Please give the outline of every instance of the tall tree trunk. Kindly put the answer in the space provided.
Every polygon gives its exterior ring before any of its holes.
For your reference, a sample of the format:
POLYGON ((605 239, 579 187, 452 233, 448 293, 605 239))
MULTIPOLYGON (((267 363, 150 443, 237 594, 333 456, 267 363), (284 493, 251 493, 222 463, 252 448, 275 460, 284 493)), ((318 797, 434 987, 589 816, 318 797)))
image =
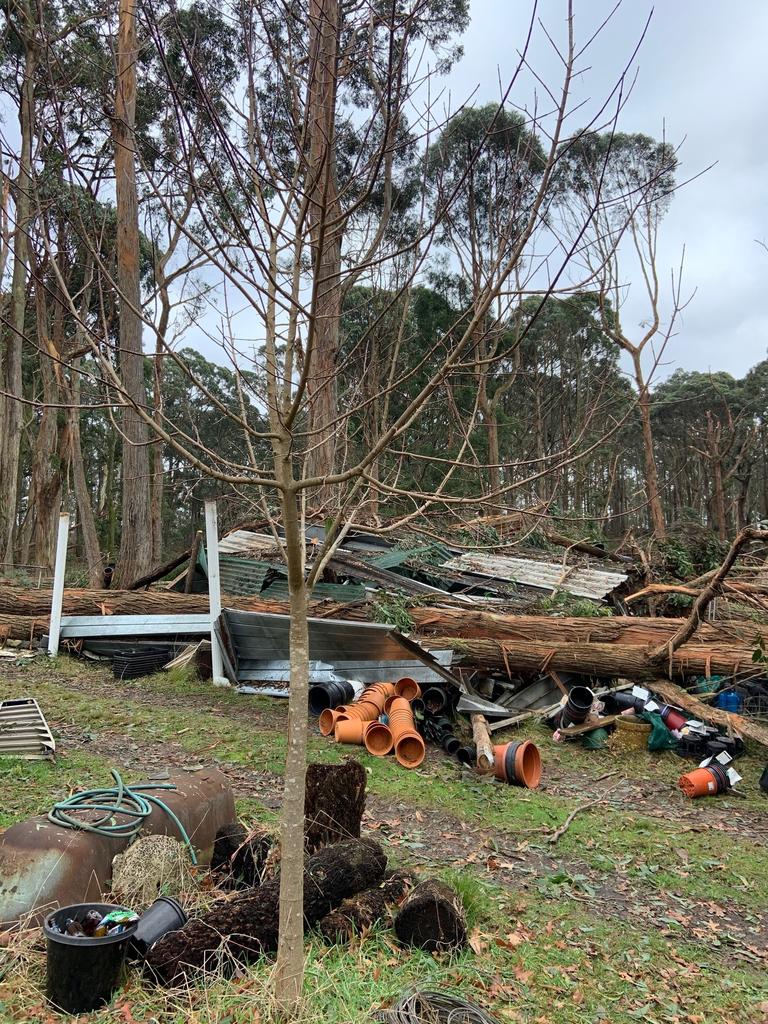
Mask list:
POLYGON ((120 296, 119 337, 119 356, 120 374, 126 401, 122 418, 123 441, 122 464, 122 521, 120 550, 115 583, 128 583, 149 570, 152 560, 152 538, 150 524, 150 492, 147 426, 133 406, 147 407, 140 308, 138 207, 134 143, 136 95, 136 63, 138 59, 136 32, 135 0, 120 0, 117 57, 117 81, 114 124, 117 222, 117 277, 120 296))
POLYGON ((642 429, 644 464, 644 471, 650 520, 653 533, 658 541, 666 538, 666 524, 659 490, 658 473, 655 459, 651 418, 651 398, 643 374, 639 352, 634 352, 633 356, 634 372, 639 394, 639 406, 642 429))
MULTIPOLYGON (((343 296, 340 281, 341 270, 342 212, 339 200, 336 154, 335 123, 338 65, 338 48, 341 20, 339 0, 309 0, 310 58, 308 108, 310 153, 309 160, 309 220, 311 232, 313 273, 316 298, 313 304, 314 318, 307 385, 309 400, 308 475, 325 476, 333 472, 336 452, 335 421, 337 414, 337 361, 343 296)), ((316 498, 319 507, 332 507, 334 496, 332 488, 320 486, 316 498)))
POLYGON ((90 585, 99 588, 103 582, 103 564, 93 510, 93 498, 86 479, 83 456, 80 428, 80 379, 78 358, 71 369, 71 383, 69 389, 69 450, 68 455, 72 471, 72 479, 85 555, 87 563, 90 585))
MULTIPOLYGON (((307 613, 308 600, 304 572, 304 540, 298 513, 298 497, 293 490, 283 491, 283 507, 287 568, 290 597, 290 650, 291 682, 289 700, 288 738, 281 822, 281 862, 278 952, 275 974, 275 998, 281 1013, 287 1018, 295 1016, 301 999, 304 969, 304 818, 308 708, 309 640, 307 613)), ((284 480, 288 479, 288 461, 286 457, 284 480)))
POLYGON ((29 233, 32 221, 31 206, 32 172, 31 161, 34 118, 34 82, 37 58, 33 9, 29 0, 18 3, 18 31, 25 48, 24 67, 19 100, 19 128, 21 143, 18 172, 15 185, 15 223, 10 304, 10 313, 0 349, 0 470, 0 563, 14 561, 14 541, 18 501, 18 480, 22 433, 22 406, 13 396, 22 396, 22 343, 25 331, 27 270, 29 259, 29 233))

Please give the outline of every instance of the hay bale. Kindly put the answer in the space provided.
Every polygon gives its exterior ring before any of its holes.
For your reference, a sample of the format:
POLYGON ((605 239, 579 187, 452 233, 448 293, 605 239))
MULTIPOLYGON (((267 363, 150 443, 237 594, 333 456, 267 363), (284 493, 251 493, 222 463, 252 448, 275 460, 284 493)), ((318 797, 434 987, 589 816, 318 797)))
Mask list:
POLYGON ((177 896, 191 885, 192 879, 190 855, 186 845, 173 837, 160 835, 149 835, 138 839, 123 853, 116 855, 113 861, 112 892, 124 904, 136 910, 146 908, 160 895, 177 896))

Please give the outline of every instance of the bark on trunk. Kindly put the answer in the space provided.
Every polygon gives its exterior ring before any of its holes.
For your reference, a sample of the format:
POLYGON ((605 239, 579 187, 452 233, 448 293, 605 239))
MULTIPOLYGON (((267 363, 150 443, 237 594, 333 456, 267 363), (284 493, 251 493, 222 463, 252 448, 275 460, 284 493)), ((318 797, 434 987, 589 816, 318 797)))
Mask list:
POLYGON ((151 563, 151 543, 149 465, 147 451, 148 434, 146 425, 134 406, 147 407, 144 371, 139 270, 139 236, 134 133, 135 124, 137 47, 135 0, 120 0, 117 57, 117 82, 114 119, 117 226, 117 277, 120 296, 119 338, 119 371, 124 392, 122 466, 122 521, 120 547, 115 583, 132 580, 149 570, 151 563))
MULTIPOLYGON (((453 637, 431 637, 423 644, 432 650, 453 649, 459 666, 512 672, 541 673, 551 669, 596 677, 622 677, 644 681, 658 678, 660 666, 652 660, 651 651, 640 647, 616 644, 543 642, 477 639, 464 640, 453 637)), ((724 645, 717 647, 705 644, 686 644, 675 652, 664 667, 670 676, 719 674, 724 676, 754 674, 752 659, 753 647, 746 645, 724 645)))
POLYGON ((90 586, 99 587, 103 581, 103 563, 93 510, 93 499, 85 475, 80 428, 80 375, 78 358, 71 372, 69 423, 69 456, 72 472, 72 479, 82 537, 85 550, 90 586))
MULTIPOLYGON (((291 681, 289 701, 284 794, 281 819, 281 866, 279 912, 279 937, 275 978, 275 998, 280 1011, 286 1018, 295 1013, 299 1005, 303 986, 304 958, 302 905, 304 900, 304 827, 309 674, 308 594, 304 576, 304 539, 298 515, 298 496, 291 488, 283 492, 283 513, 291 615, 289 638, 291 681)), ((286 484, 289 471, 286 452, 282 471, 286 484)))
POLYGON ((463 908, 457 894, 446 884, 434 879, 427 879, 416 887, 406 900, 395 919, 394 929, 398 939, 404 944, 430 951, 443 951, 458 950, 466 944, 467 932, 463 908))
POLYGON ((644 467, 649 513, 653 534, 657 540, 664 540, 666 536, 666 527, 664 513, 659 489, 658 472, 655 458, 651 414, 651 400, 642 370, 639 352, 633 352, 633 358, 635 377, 639 393, 639 406, 642 429, 644 467))
POLYGON ((37 61, 33 5, 27 0, 18 4, 18 31, 25 49, 23 74, 20 91, 18 120, 21 143, 18 172, 14 190, 15 222, 10 303, 10 314, 6 329, 2 332, 3 344, 0 354, 0 497, 0 562, 13 562, 18 496, 19 463, 22 433, 22 406, 13 396, 22 396, 22 344, 25 332, 27 267, 29 262, 29 235, 32 219, 31 195, 32 191, 31 155, 34 126, 34 83, 37 61))
MULTIPOLYGON (((310 52, 308 113, 310 146, 309 165, 309 221, 311 233, 314 287, 312 344, 307 385, 309 402, 308 475, 324 477, 334 471, 336 445, 337 387, 336 380, 340 322, 343 298, 340 280, 343 227, 337 174, 335 124, 338 65, 338 46, 341 27, 341 12, 338 0, 310 0, 309 11, 310 52)), ((334 501, 333 489, 320 486, 315 499, 319 508, 331 509, 334 501)))
MULTIPOLYGON (((188 981, 199 969, 214 965, 222 954, 240 960, 248 961, 275 949, 278 941, 278 906, 281 902, 285 864, 282 859, 280 880, 269 881, 259 888, 216 904, 205 914, 188 922, 182 929, 168 934, 151 949, 147 959, 148 965, 161 981, 170 986, 188 981)), ((302 863, 302 888, 307 896, 297 909, 302 938, 304 926, 311 927, 348 897, 379 883, 386 868, 386 858, 380 846, 371 840, 354 840, 323 848, 309 860, 305 870, 302 863)))

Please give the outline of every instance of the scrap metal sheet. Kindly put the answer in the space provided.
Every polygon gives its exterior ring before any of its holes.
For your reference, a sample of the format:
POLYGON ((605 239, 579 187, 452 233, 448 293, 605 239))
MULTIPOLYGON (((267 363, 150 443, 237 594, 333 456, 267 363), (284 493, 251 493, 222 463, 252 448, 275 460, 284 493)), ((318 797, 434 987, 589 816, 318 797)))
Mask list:
POLYGON ((445 568, 477 573, 492 579, 549 591, 562 590, 576 596, 600 600, 624 583, 628 578, 627 574, 600 571, 587 568, 566 566, 544 562, 483 553, 466 553, 444 563, 445 568))

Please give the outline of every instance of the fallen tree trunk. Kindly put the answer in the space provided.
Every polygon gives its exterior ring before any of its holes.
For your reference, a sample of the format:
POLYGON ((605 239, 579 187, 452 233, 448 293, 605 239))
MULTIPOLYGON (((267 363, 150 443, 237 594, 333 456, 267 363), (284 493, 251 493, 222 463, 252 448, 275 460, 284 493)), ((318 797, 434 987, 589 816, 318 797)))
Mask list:
POLYGON ((355 935, 360 934, 388 915, 389 908, 401 903, 413 884, 414 876, 408 871, 395 871, 378 886, 343 901, 336 910, 325 916, 318 925, 318 931, 329 943, 340 943, 349 942, 355 935))
POLYGON ((482 714, 472 714, 471 719, 473 739, 477 752, 477 766, 479 773, 488 774, 494 770, 494 753, 489 731, 488 722, 482 714))
POLYGON ((724 711, 706 704, 669 681, 656 679, 650 688, 667 702, 689 712, 700 720, 725 727, 731 727, 744 736, 768 747, 768 729, 756 721, 737 714, 724 711))
MULTIPOLYGON (((167 934, 152 947, 147 958, 147 964, 157 979, 168 985, 175 985, 188 980, 196 971, 215 964, 223 956, 247 961, 277 948, 280 879, 278 878, 234 898, 218 902, 205 914, 189 921, 182 929, 167 934)), ((378 884, 384 875, 387 860, 380 846, 371 840, 353 840, 325 847, 308 860, 304 877, 304 916, 306 928, 314 925, 348 897, 378 884)))
MULTIPOLYGON (((452 649, 459 666, 510 672, 542 673, 552 670, 601 677, 624 677, 648 682, 659 677, 659 666, 652 661, 650 649, 631 645, 563 642, 558 638, 549 643, 523 641, 478 639, 458 639, 452 636, 431 637, 419 639, 423 646, 433 650, 452 649)), ((724 676, 753 675, 752 648, 744 644, 723 644, 716 646, 704 644, 687 644, 673 653, 668 668, 671 676, 720 674, 724 676)))
POLYGON ((45 615, 37 617, 6 614, 0 614, 0 634, 6 639, 29 641, 40 638, 48 632, 49 618, 49 611, 45 615))
POLYGON ((444 883, 435 879, 427 879, 415 888, 399 910, 394 923, 395 934, 402 943, 429 951, 444 951, 461 949, 466 943, 467 935, 466 922, 462 905, 455 891, 444 883))
MULTIPOLYGON (((687 622, 685 618, 647 618, 627 616, 593 617, 563 617, 500 614, 492 612, 447 608, 417 607, 409 610, 417 633, 468 638, 526 640, 545 642, 551 638, 558 642, 619 644, 643 647, 666 642, 687 622)), ((749 622, 727 621, 700 624, 697 636, 703 641, 714 644, 739 643, 754 645, 758 636, 768 639, 768 627, 749 622)))
MULTIPOLYGON (((171 591, 159 590, 146 591, 66 589, 63 598, 63 615, 139 614, 189 614, 206 613, 209 609, 208 594, 182 594, 171 591)), ((34 590, 8 585, 0 585, 0 622, 4 621, 3 616, 10 616, 17 620, 26 617, 41 618, 47 624, 51 606, 51 592, 46 590, 34 590)), ((222 594, 222 606, 245 611, 258 611, 279 614, 289 614, 288 602, 265 601, 258 596, 238 597, 222 594)), ((367 616, 364 608, 350 609, 338 602, 315 602, 314 613, 322 606, 322 615, 348 619, 365 620, 367 616)))

